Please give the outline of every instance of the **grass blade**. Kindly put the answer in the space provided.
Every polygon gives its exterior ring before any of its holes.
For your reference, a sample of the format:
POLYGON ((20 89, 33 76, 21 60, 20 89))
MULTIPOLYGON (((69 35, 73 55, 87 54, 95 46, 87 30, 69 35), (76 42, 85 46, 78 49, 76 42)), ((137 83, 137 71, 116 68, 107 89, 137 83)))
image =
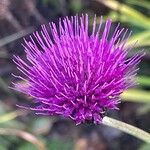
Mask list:
POLYGON ((150 103, 150 92, 145 91, 143 90, 135 89, 131 89, 129 90, 128 90, 124 92, 121 94, 121 98, 125 101, 134 102, 146 103, 150 103))
POLYGON ((102 3, 108 7, 115 11, 119 11, 120 12, 124 15, 128 16, 130 18, 129 20, 131 19, 135 21, 133 22, 135 22, 142 27, 148 29, 146 28, 150 29, 150 20, 149 18, 138 11, 124 4, 117 2, 119 1, 113 0, 95 0, 102 3))

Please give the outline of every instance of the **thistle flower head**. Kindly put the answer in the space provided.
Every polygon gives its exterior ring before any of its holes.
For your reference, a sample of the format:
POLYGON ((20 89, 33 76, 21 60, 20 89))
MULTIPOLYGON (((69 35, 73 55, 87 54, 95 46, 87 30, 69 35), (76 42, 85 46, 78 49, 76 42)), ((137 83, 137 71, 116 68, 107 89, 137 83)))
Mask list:
POLYGON ((135 84, 134 80, 133 80, 137 70, 135 67, 140 61, 143 54, 139 53, 136 54, 130 58, 126 57, 131 48, 127 48, 125 45, 130 34, 128 34, 128 30, 120 29, 119 25, 110 33, 112 21, 108 19, 103 28, 102 18, 97 29, 96 24, 96 16, 94 19, 91 33, 89 30, 89 22, 88 15, 82 15, 81 17, 75 16, 70 18, 66 17, 62 20, 59 20, 58 26, 54 23, 49 23, 50 32, 43 24, 41 32, 34 32, 29 41, 25 40, 25 44, 23 46, 25 50, 27 60, 25 61, 16 55, 14 61, 16 63, 18 68, 24 75, 15 77, 19 78, 25 82, 25 84, 15 84, 16 89, 32 97, 35 104, 34 107, 29 108, 37 113, 35 114, 54 115, 61 115, 65 117, 73 119, 78 124, 88 121, 92 121, 95 123, 100 123, 107 110, 118 109, 119 97, 122 92, 135 84))

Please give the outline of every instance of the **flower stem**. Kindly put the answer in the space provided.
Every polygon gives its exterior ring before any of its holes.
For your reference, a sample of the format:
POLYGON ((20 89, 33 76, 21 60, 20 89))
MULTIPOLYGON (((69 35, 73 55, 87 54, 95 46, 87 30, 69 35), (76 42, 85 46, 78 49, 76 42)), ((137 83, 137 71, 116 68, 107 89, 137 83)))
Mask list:
POLYGON ((105 116, 102 121, 102 124, 118 129, 124 132, 134 136, 137 138, 138 138, 146 142, 150 143, 150 134, 138 128, 123 122, 117 120, 109 117, 105 116))

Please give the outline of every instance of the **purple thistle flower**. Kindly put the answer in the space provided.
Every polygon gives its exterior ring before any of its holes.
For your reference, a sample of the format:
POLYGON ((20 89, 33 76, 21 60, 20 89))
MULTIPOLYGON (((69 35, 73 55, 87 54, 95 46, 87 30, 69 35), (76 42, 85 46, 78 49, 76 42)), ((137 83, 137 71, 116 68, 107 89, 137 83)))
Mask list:
POLYGON ((28 62, 26 62, 16 55, 14 61, 16 63, 18 68, 25 76, 14 76, 26 82, 23 84, 19 83, 15 84, 15 89, 33 97, 34 99, 35 106, 29 109, 36 111, 36 114, 53 115, 61 115, 75 120, 76 124, 79 124, 86 121, 92 121, 95 123, 101 123, 103 117, 106 111, 112 109, 118 109, 118 104, 120 101, 119 97, 122 92, 135 84, 134 77, 137 71, 136 67, 144 53, 140 52, 129 58, 127 58, 127 54, 133 47, 127 48, 125 45, 130 34, 128 34, 128 30, 123 29, 119 29, 119 23, 113 32, 112 36, 110 38, 110 30, 112 22, 109 18, 107 21, 103 30, 102 23, 102 18, 100 19, 100 23, 97 30, 96 27, 96 17, 94 18, 92 31, 89 35, 89 24, 88 15, 82 15, 82 17, 74 16, 70 18, 66 17, 62 20, 60 19, 58 27, 53 22, 49 24, 51 32, 49 33, 44 24, 42 28, 41 32, 34 32, 29 41, 25 40, 24 48, 28 62))

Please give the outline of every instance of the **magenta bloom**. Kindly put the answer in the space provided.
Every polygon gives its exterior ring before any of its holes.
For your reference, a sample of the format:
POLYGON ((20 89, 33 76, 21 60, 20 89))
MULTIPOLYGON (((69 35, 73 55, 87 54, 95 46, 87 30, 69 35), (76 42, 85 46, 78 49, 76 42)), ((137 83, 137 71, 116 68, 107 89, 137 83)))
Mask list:
POLYGON ((112 23, 110 19, 105 22, 105 27, 103 27, 101 18, 98 28, 96 28, 96 16, 94 19, 91 34, 89 32, 89 26, 88 15, 82 15, 82 17, 75 16, 70 18, 67 17, 60 21, 58 26, 54 23, 49 24, 51 33, 50 34, 43 24, 41 32, 34 32, 29 41, 25 40, 24 48, 25 50, 27 61, 25 61, 16 55, 14 62, 18 65, 18 69, 24 74, 24 76, 14 76, 26 82, 23 84, 15 84, 16 89, 32 97, 35 104, 35 106, 29 108, 37 113, 35 114, 54 115, 60 115, 75 120, 77 125, 86 121, 92 121, 97 124, 100 123, 107 110, 116 109, 119 102, 120 101, 119 96, 122 92, 135 84, 134 77, 137 71, 136 66, 140 61, 140 60, 143 55, 141 52, 136 54, 130 58, 126 57, 131 48, 126 48, 125 45, 127 41, 128 34, 128 30, 120 29, 119 24, 110 35, 111 22, 112 23))

